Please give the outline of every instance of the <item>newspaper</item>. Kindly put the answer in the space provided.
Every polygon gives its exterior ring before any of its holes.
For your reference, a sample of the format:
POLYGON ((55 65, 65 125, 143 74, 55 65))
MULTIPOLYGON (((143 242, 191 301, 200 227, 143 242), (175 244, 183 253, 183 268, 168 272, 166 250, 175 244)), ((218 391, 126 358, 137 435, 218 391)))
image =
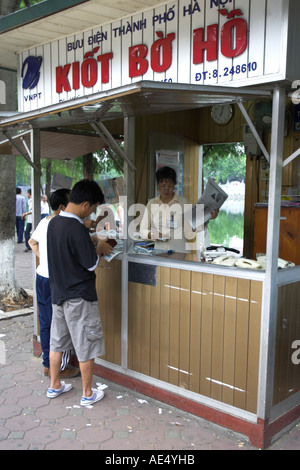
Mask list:
POLYGON ((199 199, 192 207, 192 209, 186 212, 185 216, 194 231, 203 230, 203 225, 210 220, 211 216, 211 212, 221 207, 228 197, 227 193, 222 190, 219 185, 210 178, 209 178, 206 186, 204 191, 202 195, 199 199))

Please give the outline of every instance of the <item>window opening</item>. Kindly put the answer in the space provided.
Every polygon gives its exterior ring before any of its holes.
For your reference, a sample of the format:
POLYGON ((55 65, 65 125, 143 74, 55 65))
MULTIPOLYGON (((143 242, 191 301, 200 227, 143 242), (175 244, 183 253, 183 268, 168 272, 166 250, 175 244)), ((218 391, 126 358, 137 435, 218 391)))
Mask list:
POLYGON ((208 145, 203 146, 203 165, 202 176, 204 189, 208 178, 213 178, 222 189, 228 194, 228 198, 220 210, 218 217, 212 222, 208 224, 208 230, 211 245, 218 245, 238 249, 242 255, 243 253, 244 221, 245 187, 246 161, 245 148, 243 143, 222 144, 208 145))

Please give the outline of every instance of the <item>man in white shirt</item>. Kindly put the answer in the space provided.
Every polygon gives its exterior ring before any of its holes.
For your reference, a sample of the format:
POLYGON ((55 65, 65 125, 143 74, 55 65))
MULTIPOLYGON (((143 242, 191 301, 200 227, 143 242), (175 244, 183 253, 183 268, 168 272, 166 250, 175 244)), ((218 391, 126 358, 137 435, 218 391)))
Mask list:
POLYGON ((26 247, 25 247, 24 251, 27 252, 31 250, 31 248, 28 243, 29 239, 30 239, 30 235, 32 228, 32 197, 31 190, 30 187, 27 191, 28 203, 28 212, 23 213, 21 218, 25 220, 26 216, 28 216, 27 221, 25 233, 25 243, 26 247))
MULTIPOLYGON (((69 201, 70 189, 60 189, 51 194, 50 199, 50 204, 53 211, 53 215, 43 218, 40 222, 33 233, 29 241, 29 245, 39 259, 39 264, 36 271, 36 284, 37 300, 39 311, 40 334, 43 360, 44 370, 44 375, 49 375, 50 366, 49 359, 50 334, 52 318, 52 298, 50 289, 48 263, 47 246, 47 237, 48 225, 51 219, 56 216, 65 209, 69 201)), ((70 355, 70 351, 68 350, 63 352, 60 370, 60 376, 69 378, 77 376, 80 372, 67 367, 70 355)))
POLYGON ((26 206, 25 199, 22 195, 21 192, 21 188, 17 187, 16 190, 16 222, 17 238, 17 242, 19 243, 23 243, 24 225, 24 220, 22 217, 26 210, 26 206))

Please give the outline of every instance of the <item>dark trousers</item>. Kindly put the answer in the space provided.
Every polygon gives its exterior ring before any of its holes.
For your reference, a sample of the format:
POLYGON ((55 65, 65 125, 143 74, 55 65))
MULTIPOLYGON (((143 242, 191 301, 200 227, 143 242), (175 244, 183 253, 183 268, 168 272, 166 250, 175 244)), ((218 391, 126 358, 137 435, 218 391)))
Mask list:
POLYGON ((16 221, 17 239, 18 243, 22 243, 23 242, 24 226, 25 221, 20 217, 22 216, 16 216, 16 221))
POLYGON ((32 223, 27 222, 25 233, 25 244, 27 249, 30 250, 31 250, 31 248, 28 243, 29 239, 30 239, 30 235, 32 228, 32 223))
MULTIPOLYGON (((40 336, 42 351, 42 356, 44 368, 45 367, 49 368, 50 364, 49 360, 50 340, 50 334, 52 318, 52 302, 49 279, 41 276, 37 274, 36 281, 36 287, 37 301, 39 309, 40 336)), ((61 367, 60 370, 64 370, 67 365, 69 361, 70 355, 70 351, 63 352, 61 367)))

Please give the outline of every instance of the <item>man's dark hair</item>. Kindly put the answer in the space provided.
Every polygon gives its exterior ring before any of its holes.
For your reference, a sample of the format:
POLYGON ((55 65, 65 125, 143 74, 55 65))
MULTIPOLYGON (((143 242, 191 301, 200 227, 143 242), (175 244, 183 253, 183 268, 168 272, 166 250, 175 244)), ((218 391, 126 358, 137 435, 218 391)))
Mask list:
POLYGON ((100 187, 96 182, 92 180, 85 179, 76 183, 73 188, 70 195, 70 202, 76 204, 80 204, 84 202, 89 202, 90 205, 99 204, 103 204, 105 199, 102 191, 100 187))
POLYGON ((27 193, 31 195, 32 193, 31 192, 31 188, 28 188, 27 191, 27 193))
POLYGON ((58 210, 60 205, 64 205, 66 207, 69 201, 69 199, 70 189, 64 188, 52 192, 49 198, 49 202, 52 210, 58 210))
POLYGON ((158 169, 156 173, 156 177, 157 183, 159 183, 166 179, 171 179, 174 183, 176 186, 177 179, 175 170, 173 168, 166 166, 158 169))
POLYGON ((22 190, 21 192, 21 188, 17 187, 16 190, 16 194, 21 194, 22 190))

